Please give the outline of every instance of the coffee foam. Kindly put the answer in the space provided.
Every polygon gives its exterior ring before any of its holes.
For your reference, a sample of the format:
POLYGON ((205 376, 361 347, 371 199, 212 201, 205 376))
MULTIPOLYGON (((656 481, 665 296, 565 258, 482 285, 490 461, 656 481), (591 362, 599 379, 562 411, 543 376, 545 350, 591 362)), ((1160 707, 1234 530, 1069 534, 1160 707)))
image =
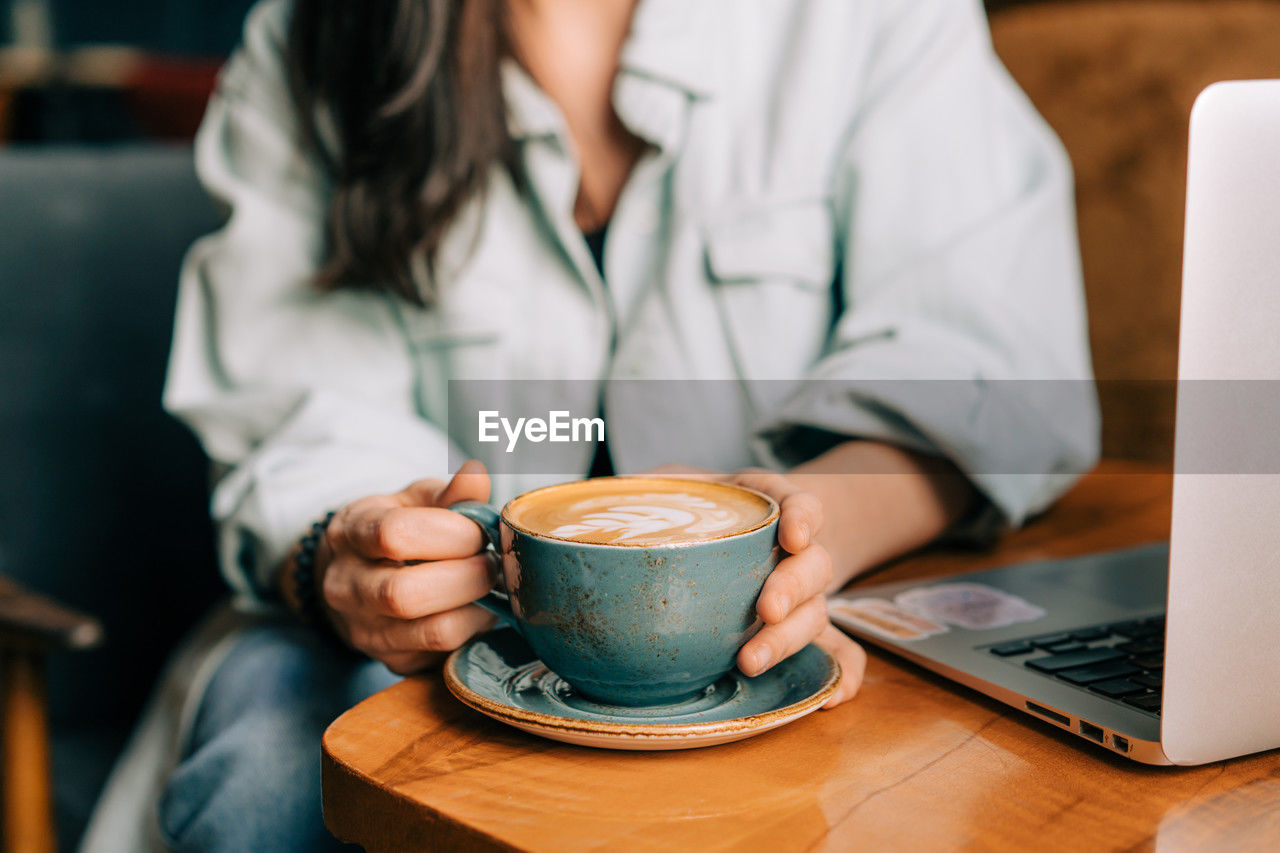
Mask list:
POLYGON ((713 540, 757 527, 768 519, 774 510, 768 501, 752 492, 722 484, 683 480, 616 477, 590 480, 541 489, 516 499, 506 510, 507 519, 515 526, 545 536, 592 544, 647 546, 713 540))

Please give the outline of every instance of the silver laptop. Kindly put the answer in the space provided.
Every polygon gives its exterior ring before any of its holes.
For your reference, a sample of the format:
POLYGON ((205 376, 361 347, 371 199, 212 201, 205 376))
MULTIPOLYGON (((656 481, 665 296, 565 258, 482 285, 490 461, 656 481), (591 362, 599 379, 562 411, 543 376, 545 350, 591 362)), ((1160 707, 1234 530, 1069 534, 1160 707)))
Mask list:
POLYGON ((982 571, 942 579, 861 586, 831 602, 832 620, 851 633, 1110 751, 1147 764, 1200 764, 1280 747, 1280 390, 1280 243, 1280 80, 1218 83, 1202 92, 1192 112, 1182 300, 1173 507, 1171 541, 1121 551, 982 571))

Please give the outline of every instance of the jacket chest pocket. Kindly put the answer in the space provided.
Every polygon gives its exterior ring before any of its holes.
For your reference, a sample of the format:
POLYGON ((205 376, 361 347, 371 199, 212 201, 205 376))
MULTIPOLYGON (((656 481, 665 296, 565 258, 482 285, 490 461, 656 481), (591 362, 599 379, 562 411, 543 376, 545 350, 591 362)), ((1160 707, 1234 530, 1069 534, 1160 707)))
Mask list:
POLYGON ((832 214, 825 198, 743 205, 729 215, 716 218, 704 228, 707 266, 718 308, 742 376, 751 379, 799 379, 822 356, 834 317, 834 283, 837 254, 832 214))
POLYGON ((417 405, 427 419, 444 424, 449 408, 449 380, 490 380, 504 377, 503 354, 507 315, 505 303, 496 301, 485 308, 449 308, 426 311, 412 310, 402 314, 403 327, 415 368, 417 405))

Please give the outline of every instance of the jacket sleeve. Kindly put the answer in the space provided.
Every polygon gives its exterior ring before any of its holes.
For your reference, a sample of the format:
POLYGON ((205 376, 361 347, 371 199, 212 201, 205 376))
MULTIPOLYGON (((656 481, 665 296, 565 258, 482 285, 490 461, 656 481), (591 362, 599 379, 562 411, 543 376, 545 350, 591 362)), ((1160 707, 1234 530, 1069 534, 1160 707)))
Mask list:
POLYGON ((833 196, 842 255, 841 304, 828 349, 804 383, 760 429, 760 452, 774 464, 792 464, 802 434, 875 439, 949 457, 989 500, 980 518, 971 519, 971 533, 989 532, 1041 510, 1095 463, 1099 452, 1099 422, 1089 356, 1069 164, 1061 145, 994 56, 981 8, 972 0, 893 0, 880 4, 881 17, 862 92, 835 171, 833 196))
POLYGON ((246 25, 243 45, 225 66, 196 140, 196 170, 209 193, 230 210, 226 226, 192 246, 181 271, 174 335, 164 397, 165 407, 197 434, 214 466, 212 505, 224 573, 236 592, 253 599, 269 594, 274 570, 312 519, 357 497, 400 489, 414 479, 445 474, 449 444, 442 430, 420 417, 415 402, 414 364, 402 323, 403 306, 381 293, 318 292, 312 281, 322 256, 327 192, 325 170, 299 144, 283 64, 288 4, 274 0, 255 7, 246 25))

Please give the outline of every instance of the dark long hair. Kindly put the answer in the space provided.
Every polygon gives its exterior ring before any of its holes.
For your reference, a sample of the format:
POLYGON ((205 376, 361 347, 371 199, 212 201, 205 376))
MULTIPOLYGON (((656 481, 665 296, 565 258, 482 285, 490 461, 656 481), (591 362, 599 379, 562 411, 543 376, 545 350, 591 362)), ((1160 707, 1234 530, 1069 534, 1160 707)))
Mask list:
POLYGON ((304 144, 313 146, 328 163, 334 182, 326 224, 327 250, 317 283, 324 289, 356 288, 388 290, 418 304, 431 304, 435 295, 434 262, 443 234, 464 203, 482 191, 495 165, 502 165, 520 183, 515 147, 508 131, 498 65, 506 49, 501 0, 295 0, 287 45, 289 82, 300 118, 304 144), (317 118, 322 113, 333 131, 332 150, 326 150, 317 118), (414 268, 426 271, 425 281, 414 268))

